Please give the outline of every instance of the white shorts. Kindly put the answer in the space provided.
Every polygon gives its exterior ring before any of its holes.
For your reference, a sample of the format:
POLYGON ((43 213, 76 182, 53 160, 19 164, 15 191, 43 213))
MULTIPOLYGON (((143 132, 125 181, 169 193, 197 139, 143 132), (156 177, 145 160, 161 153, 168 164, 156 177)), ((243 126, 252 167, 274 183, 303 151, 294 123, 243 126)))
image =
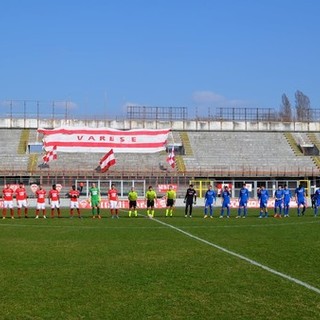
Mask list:
POLYGON ((60 206, 60 205, 59 201, 51 201, 50 204, 51 202, 51 207, 52 209, 57 208, 61 207, 60 206))
POLYGON ((77 201, 71 201, 70 203, 70 207, 71 209, 75 208, 79 208, 79 202, 77 201))
POLYGON ((111 201, 110 199, 109 204, 110 209, 117 209, 118 207, 118 201, 112 200, 111 201))
POLYGON ((20 208, 24 207, 25 209, 28 205, 27 200, 25 199, 23 200, 17 200, 17 207, 20 208))
POLYGON ((44 203, 38 203, 37 201, 36 209, 39 210, 44 210, 46 208, 46 204, 44 203))
POLYGON ((13 201, 11 200, 9 201, 3 201, 3 208, 8 208, 12 209, 13 207, 13 201))

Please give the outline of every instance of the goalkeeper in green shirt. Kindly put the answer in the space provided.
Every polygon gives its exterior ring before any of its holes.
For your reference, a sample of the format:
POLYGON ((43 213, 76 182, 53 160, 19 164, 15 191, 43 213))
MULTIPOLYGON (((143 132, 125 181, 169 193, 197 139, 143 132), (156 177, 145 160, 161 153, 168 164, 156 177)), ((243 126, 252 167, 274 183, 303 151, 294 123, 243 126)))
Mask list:
POLYGON ((131 217, 133 210, 134 215, 137 217, 138 213, 137 212, 137 200, 138 196, 137 192, 136 192, 134 187, 132 187, 130 192, 128 193, 129 207, 129 217, 131 217))
POLYGON ((101 198, 100 189, 96 187, 96 184, 94 183, 93 182, 91 188, 89 188, 90 199, 92 211, 92 218, 95 218, 95 209, 97 209, 97 216, 100 220, 101 219, 100 212, 100 206, 101 198))
POLYGON ((154 212, 155 200, 157 197, 156 193, 153 189, 151 185, 150 187, 149 185, 148 190, 146 193, 147 207, 147 215, 150 217, 154 217, 154 212))
POLYGON ((170 184, 168 191, 166 193, 166 217, 168 217, 170 215, 171 218, 173 214, 173 208, 176 198, 176 192, 173 190, 171 185, 170 184))

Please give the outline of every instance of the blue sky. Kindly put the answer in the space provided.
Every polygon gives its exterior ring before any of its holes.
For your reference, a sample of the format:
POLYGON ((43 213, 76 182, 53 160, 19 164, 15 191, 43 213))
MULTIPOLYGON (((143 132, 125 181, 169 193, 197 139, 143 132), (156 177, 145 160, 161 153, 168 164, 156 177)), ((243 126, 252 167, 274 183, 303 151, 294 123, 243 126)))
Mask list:
MULTIPOLYGON (((6 100, 39 100, 42 109, 50 101, 69 101, 68 107, 73 114, 111 116, 126 115, 126 105, 139 105, 169 107, 187 107, 190 117, 194 114, 207 115, 210 107, 213 111, 217 107, 250 107, 279 108, 282 93, 286 93, 294 107, 294 92, 298 89, 309 97, 313 108, 320 107, 320 40, 320 0, 187 0, 135 0, 129 1, 75 0, 1 0, 0 5, 0 106, 3 112, 8 106, 6 100)), ((16 102, 12 105, 18 109, 22 103, 16 102)), ((33 103, 29 102, 26 109, 33 109, 33 103)))

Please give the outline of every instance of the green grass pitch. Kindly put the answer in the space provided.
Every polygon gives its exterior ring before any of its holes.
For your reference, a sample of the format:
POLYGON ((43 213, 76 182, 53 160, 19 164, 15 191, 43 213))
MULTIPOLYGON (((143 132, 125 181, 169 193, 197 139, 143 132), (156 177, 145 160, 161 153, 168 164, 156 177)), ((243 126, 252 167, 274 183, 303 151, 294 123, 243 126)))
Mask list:
MULTIPOLYGON (((128 218, 126 211, 121 211, 120 219, 111 219, 108 210, 102 210, 103 219, 90 219, 90 211, 83 211, 84 219, 68 218, 68 209, 63 209, 63 219, 8 219, 0 221, 0 319, 184 319, 320 319, 320 218, 314 218, 310 208, 304 217, 297 217, 293 208, 290 218, 274 219, 258 219, 257 210, 250 210, 247 219, 235 219, 236 211, 232 211, 232 218, 217 219, 218 208, 213 219, 203 219, 203 208, 195 207, 193 218, 184 218, 184 208, 176 208, 172 218, 164 217, 164 210, 156 210, 155 219, 146 218, 146 210, 140 210, 137 218, 128 218), (216 247, 216 245, 280 273, 275 274, 216 247), (282 274, 301 281, 301 285, 282 276, 282 274)), ((34 212, 30 210, 29 217, 34 216, 34 212)))

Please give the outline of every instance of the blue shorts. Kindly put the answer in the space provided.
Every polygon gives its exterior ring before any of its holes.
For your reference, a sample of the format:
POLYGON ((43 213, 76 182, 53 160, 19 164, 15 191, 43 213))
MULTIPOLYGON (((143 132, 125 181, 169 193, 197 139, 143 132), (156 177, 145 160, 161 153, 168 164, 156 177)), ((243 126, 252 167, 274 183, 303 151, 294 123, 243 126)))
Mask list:
POLYGON ((205 203, 205 207, 208 207, 213 206, 214 202, 213 204, 213 201, 206 201, 205 203))
POLYGON ((225 202, 227 203, 223 202, 222 204, 222 208, 228 208, 230 206, 230 202, 225 202))
POLYGON ((267 208, 267 202, 260 202, 260 208, 267 208))
POLYGON ((274 205, 276 208, 279 207, 281 208, 282 206, 282 200, 275 200, 275 204, 274 205))
POLYGON ((247 202, 245 202, 241 200, 239 202, 239 207, 247 207, 247 202))

